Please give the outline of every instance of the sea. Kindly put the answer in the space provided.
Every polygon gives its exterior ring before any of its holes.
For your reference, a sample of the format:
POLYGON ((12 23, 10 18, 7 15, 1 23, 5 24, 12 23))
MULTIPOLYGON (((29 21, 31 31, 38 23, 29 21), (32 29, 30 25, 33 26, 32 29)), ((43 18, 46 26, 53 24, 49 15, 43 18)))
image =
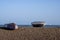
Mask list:
MULTIPOLYGON (((60 28, 60 25, 45 25, 44 28, 60 28)), ((18 25, 18 27, 34 27, 31 25, 18 25)), ((4 27, 4 25, 0 25, 0 27, 4 27)))

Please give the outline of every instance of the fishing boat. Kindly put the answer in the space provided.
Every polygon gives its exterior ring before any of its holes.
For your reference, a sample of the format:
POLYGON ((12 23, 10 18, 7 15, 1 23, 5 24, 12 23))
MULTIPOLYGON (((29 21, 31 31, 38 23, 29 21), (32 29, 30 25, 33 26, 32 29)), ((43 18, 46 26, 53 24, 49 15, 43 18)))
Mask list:
POLYGON ((31 23, 33 27, 41 27, 45 26, 45 22, 43 21, 36 21, 31 23))

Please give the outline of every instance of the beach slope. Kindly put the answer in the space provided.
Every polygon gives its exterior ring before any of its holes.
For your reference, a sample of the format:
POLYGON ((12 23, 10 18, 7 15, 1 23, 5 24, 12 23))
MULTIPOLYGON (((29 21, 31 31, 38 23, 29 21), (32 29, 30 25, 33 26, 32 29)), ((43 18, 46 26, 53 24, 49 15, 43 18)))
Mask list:
POLYGON ((30 28, 20 28, 16 30, 12 30, 0 29, 0 40, 60 40, 60 28, 41 28, 43 27, 39 28, 41 27, 35 28, 37 27, 34 27, 30 28))

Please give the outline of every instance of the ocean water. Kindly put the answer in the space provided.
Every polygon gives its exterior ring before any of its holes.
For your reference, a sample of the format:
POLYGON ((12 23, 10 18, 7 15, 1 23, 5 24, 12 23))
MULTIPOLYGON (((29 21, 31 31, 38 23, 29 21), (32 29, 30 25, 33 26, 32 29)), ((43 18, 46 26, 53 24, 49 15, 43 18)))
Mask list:
POLYGON ((45 28, 60 28, 60 25, 45 25, 45 28))
MULTIPOLYGON (((44 28, 60 28, 60 25, 45 25, 44 28)), ((18 25, 18 27, 34 27, 31 25, 18 25)), ((0 25, 0 27, 4 27, 4 25, 0 25)))
MULTIPOLYGON (((60 28, 60 25, 45 25, 44 28, 60 28)), ((19 27, 34 27, 31 25, 19 25, 19 27)))

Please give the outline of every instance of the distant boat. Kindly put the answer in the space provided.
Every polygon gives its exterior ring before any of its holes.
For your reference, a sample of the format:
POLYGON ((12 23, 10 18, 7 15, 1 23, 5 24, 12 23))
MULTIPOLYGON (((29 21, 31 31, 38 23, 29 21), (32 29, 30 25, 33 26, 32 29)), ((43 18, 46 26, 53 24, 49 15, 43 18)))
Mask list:
POLYGON ((8 23, 10 24, 5 24, 4 27, 8 29, 18 29, 18 26, 14 23, 8 23))
POLYGON ((33 27, 41 27, 45 26, 45 22, 43 21, 36 21, 31 23, 33 27))

